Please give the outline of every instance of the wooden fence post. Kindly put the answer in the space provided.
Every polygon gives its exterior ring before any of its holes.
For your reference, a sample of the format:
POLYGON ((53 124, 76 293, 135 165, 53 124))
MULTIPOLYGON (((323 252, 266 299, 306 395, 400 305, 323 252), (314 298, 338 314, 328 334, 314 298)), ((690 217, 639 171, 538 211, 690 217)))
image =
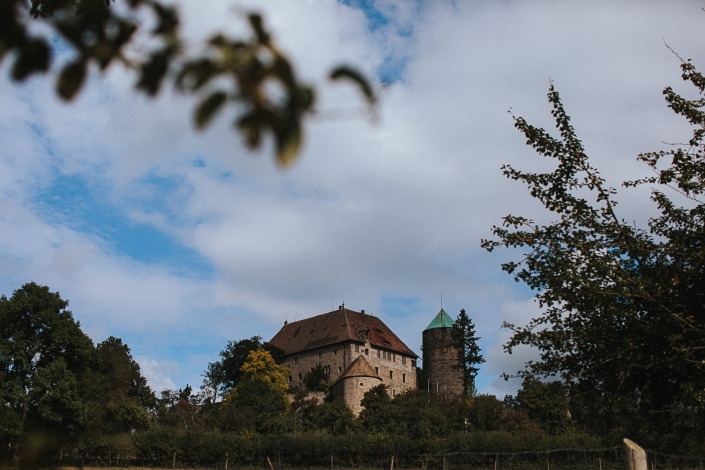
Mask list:
POLYGON ((175 464, 176 452, 173 453, 172 464, 172 470, 174 470, 175 466, 175 464))
POLYGON ((624 445, 625 459, 625 470, 648 470, 646 457, 646 453, 642 448, 632 441, 625 438, 623 441, 624 445))
POLYGON ((226 452, 225 466, 225 470, 228 470, 228 460, 229 452, 226 452))

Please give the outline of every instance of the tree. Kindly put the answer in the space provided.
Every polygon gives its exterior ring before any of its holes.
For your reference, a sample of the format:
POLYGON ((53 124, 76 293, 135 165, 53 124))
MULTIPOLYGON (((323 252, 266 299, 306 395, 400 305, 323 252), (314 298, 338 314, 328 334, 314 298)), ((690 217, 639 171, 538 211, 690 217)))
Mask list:
POLYGON ((526 377, 523 382, 522 387, 517 393, 516 400, 518 402, 517 409, 526 412, 529 418, 538 424, 546 431, 552 434, 557 434, 566 431, 570 424, 570 416, 566 386, 561 381, 543 382, 533 377, 526 377))
MULTIPOLYGON (((393 407, 391 399, 384 384, 381 384, 374 387, 365 393, 361 403, 364 408, 360 414, 359 419, 363 427, 370 432, 389 432, 395 424, 393 407)), ((400 424, 397 421, 396 425, 400 424)))
POLYGON ((324 402, 315 409, 314 414, 314 420, 316 425, 319 429, 323 429, 334 435, 343 435, 355 428, 355 416, 342 399, 338 398, 331 401, 324 402))
MULTIPOLYGON (((0 402, 3 408, 2 414, 9 417, 0 427, 4 427, 3 434, 16 438, 36 434, 74 435, 86 424, 87 410, 84 384, 96 362, 95 350, 92 341, 80 330, 80 323, 74 320, 71 312, 66 309, 68 301, 62 299, 58 292, 50 292, 48 287, 31 282, 15 290, 11 298, 0 296, 0 402)), ((19 442, 15 440, 14 445, 15 450, 19 442)))
POLYGON ((303 379, 304 384, 307 389, 313 391, 327 391, 329 387, 330 376, 325 367, 320 364, 322 363, 317 363, 313 368, 304 374, 303 379))
POLYGON ((231 391, 237 384, 244 374, 241 369, 247 359, 250 352, 260 349, 269 352, 271 356, 278 365, 284 363, 284 351, 266 342, 262 342, 261 336, 254 336, 249 339, 244 339, 237 341, 229 341, 226 346, 219 354, 220 360, 213 363, 209 363, 206 371, 204 371, 204 386, 202 387, 212 391, 214 395, 218 392, 225 394, 231 391))
POLYGON ((156 405, 156 397, 141 374, 140 368, 131 355, 129 347, 123 343, 121 339, 111 336, 96 346, 98 364, 92 381, 87 385, 90 398, 89 415, 91 430, 111 434, 145 428, 149 426, 150 420, 149 410, 153 410, 156 405))
MULTIPOLYGON (((598 171, 591 165, 563 107, 558 93, 551 85, 548 97, 561 138, 557 138, 517 117, 514 123, 537 153, 557 160, 556 170, 546 173, 530 173, 503 166, 505 176, 526 183, 532 196, 558 217, 558 221, 542 226, 525 217, 509 215, 493 231, 498 240, 483 240, 482 245, 491 252, 495 247, 520 248, 527 250, 521 261, 505 263, 501 267, 534 290, 543 313, 523 327, 504 323, 515 333, 505 348, 510 352, 521 343, 540 349, 541 360, 528 363, 521 376, 559 376, 568 388, 571 403, 581 404, 575 415, 597 432, 647 437, 657 435, 673 437, 666 445, 676 446, 692 432, 702 432, 705 419, 705 289, 705 205, 702 198, 705 188, 705 100, 684 100, 669 87, 664 92, 668 106, 696 129, 686 147, 638 155, 657 175, 624 183, 626 187, 642 184, 653 185, 651 196, 659 213, 644 230, 634 226, 632 217, 619 217, 615 189, 608 187, 598 171)), ((688 60, 681 64, 683 79, 695 86, 700 94, 705 93, 705 79, 688 60)))
POLYGON ((475 327, 472 321, 462 308, 455 322, 452 332, 458 351, 458 368, 463 371, 463 381, 465 394, 473 396, 476 394, 475 379, 479 371, 478 365, 486 362, 481 354, 481 350, 477 343, 480 338, 475 336, 475 327))
POLYGON ((267 433, 282 431, 285 425, 285 415, 289 408, 289 400, 287 394, 288 385, 287 380, 289 369, 285 366, 276 364, 270 353, 262 349, 258 349, 249 353, 245 362, 241 368, 243 375, 241 379, 229 394, 223 398, 223 407, 235 407, 240 410, 245 410, 252 418, 252 424, 258 432, 267 433))
MULTIPOLYGON (((59 36, 71 48, 75 58, 62 69, 57 78, 57 94, 65 100, 72 100, 80 90, 90 65, 95 64, 103 73, 116 62, 137 72, 136 89, 150 96, 156 95, 165 81, 172 81, 179 92, 199 94, 200 100, 194 112, 194 125, 200 129, 205 128, 224 105, 230 103, 238 115, 234 123, 248 146, 253 149, 260 148, 264 135, 271 134, 274 139, 278 164, 287 165, 295 159, 301 147, 304 117, 314 110, 315 96, 313 88, 299 81, 289 60, 275 45, 260 16, 254 13, 248 16, 253 36, 244 40, 216 34, 204 45, 207 50, 201 57, 186 57, 187 48, 180 34, 180 18, 176 8, 156 0, 126 0, 124 9, 110 8, 111 0, 29 0, 4 0, 0 5, 0 60, 14 52, 15 60, 12 69, 12 78, 20 82, 33 74, 48 72, 52 66, 50 42, 59 36), (150 12, 156 26, 148 35, 140 33, 141 23, 136 19, 138 12, 150 12), (275 81, 283 91, 283 96, 267 92, 275 81), (37 32, 37 22, 52 33, 44 37, 37 32), (135 51, 151 51, 142 54, 135 51)), ((358 72, 347 66, 340 66, 330 72, 331 80, 345 79, 357 83, 370 105, 374 104, 375 96, 369 84, 358 72)))

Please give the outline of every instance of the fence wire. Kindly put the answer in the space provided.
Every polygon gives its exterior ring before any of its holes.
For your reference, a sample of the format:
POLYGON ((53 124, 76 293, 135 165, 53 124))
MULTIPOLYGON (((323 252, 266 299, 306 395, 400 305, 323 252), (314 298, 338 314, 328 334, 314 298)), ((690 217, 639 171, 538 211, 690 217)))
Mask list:
MULTIPOLYGON (((156 459, 144 459, 134 455, 111 452, 78 455, 63 454, 56 466, 119 468, 137 467, 187 469, 196 468, 219 470, 253 469, 280 470, 308 468, 329 469, 375 469, 404 470, 409 469, 430 470, 624 470, 624 459, 622 445, 599 449, 586 449, 570 448, 505 452, 479 451, 455 451, 443 453, 407 453, 393 454, 377 452, 355 452, 322 454, 318 452, 309 453, 304 451, 270 450, 264 455, 258 455, 244 460, 231 455, 212 455, 207 459, 180 450, 156 459)), ((705 470, 705 458, 666 454, 646 449, 649 470, 705 470)))

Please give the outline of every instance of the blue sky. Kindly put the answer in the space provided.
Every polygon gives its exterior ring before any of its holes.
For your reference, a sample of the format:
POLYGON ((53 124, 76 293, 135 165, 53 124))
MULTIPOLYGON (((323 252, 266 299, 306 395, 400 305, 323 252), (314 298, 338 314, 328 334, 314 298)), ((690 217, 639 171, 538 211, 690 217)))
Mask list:
MULTIPOLYGON (((486 359, 478 383, 479 391, 499 395, 515 392, 518 383, 501 381, 501 372, 514 372, 537 353, 523 349, 511 356, 502 352, 510 332, 499 328, 503 321, 521 324, 539 312, 530 292, 500 270, 500 264, 521 254, 483 251, 479 243, 507 213, 523 214, 540 221, 550 219, 518 185, 501 177, 502 163, 539 171, 549 165, 526 147, 507 110, 549 129, 552 125, 545 97, 550 79, 555 82, 592 159, 614 186, 647 173, 635 160, 637 153, 663 148, 663 142, 685 140, 689 131, 664 105, 660 90, 669 85, 687 92, 679 77, 678 60, 663 44, 664 40, 684 57, 704 58, 701 2, 563 2, 540 0, 534 2, 347 0, 214 1, 206 10, 197 1, 179 1, 186 33, 196 42, 217 29, 241 35, 246 25, 237 11, 260 10, 304 78, 319 89, 318 113, 308 120, 303 155, 290 170, 277 168, 268 149, 254 154, 246 149, 224 115, 205 133, 192 131, 190 117, 194 102, 167 90, 152 101, 133 92, 134 74, 117 66, 102 75, 95 69, 77 101, 67 106, 55 98, 51 75, 16 84, 10 81, 8 60, 0 68, 0 188, 0 291, 6 295, 30 280, 47 285, 69 300, 72 312, 96 343, 114 334, 128 343, 153 388, 199 386, 202 372, 228 341, 259 335, 268 340, 285 321, 320 314, 339 304, 378 315, 419 355, 422 331, 442 306, 453 317, 464 307, 475 321, 486 359), (376 121, 360 117, 361 99, 352 88, 325 81, 328 70, 341 63, 353 64, 373 79, 381 97, 376 121)), ((644 192, 619 190, 623 216, 645 225, 653 209, 644 192)))

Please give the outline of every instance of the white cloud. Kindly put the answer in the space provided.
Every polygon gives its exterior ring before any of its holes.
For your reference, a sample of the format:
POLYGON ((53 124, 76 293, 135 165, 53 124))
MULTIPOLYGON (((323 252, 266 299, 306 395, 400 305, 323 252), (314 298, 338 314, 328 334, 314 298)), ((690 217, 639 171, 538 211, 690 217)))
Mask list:
MULTIPOLYGON (((331 300, 383 316, 411 348, 418 348, 422 330, 438 310, 438 295, 443 290, 450 314, 464 307, 472 314, 489 360, 482 374, 482 390, 500 394, 514 386, 495 381, 498 373, 518 371, 525 357, 500 352, 509 332, 498 329, 502 320, 526 321, 523 313, 532 311, 528 293, 500 271, 499 264, 512 254, 482 252, 478 243, 506 213, 525 214, 542 221, 548 218, 520 185, 504 179, 499 168, 504 162, 526 169, 548 168, 552 164, 535 155, 515 129, 507 110, 552 130, 545 94, 552 78, 590 155, 611 184, 646 174, 634 158, 639 152, 663 148, 662 141, 685 141, 689 129, 665 107, 659 91, 670 84, 687 91, 679 77, 678 61, 663 45, 662 38, 685 57, 703 56, 701 11, 691 2, 466 2, 374 2, 381 11, 392 16, 391 24, 371 33, 362 12, 333 1, 273 1, 267 2, 182 2, 185 29, 191 37, 204 37, 222 28, 238 35, 247 29, 238 12, 257 7, 305 79, 318 85, 321 115, 311 117, 303 158, 288 171, 277 170, 267 152, 252 157, 231 128, 232 115, 225 114, 203 135, 191 131, 190 114, 195 101, 166 90, 155 100, 146 99, 132 90, 135 77, 117 67, 100 80, 96 72, 75 104, 59 103, 50 80, 37 79, 20 86, 0 80, 0 203, 0 261, 4 269, 0 284, 6 294, 28 279, 44 283, 71 300, 71 308, 95 338, 118 331, 139 357, 166 358, 175 339, 188 342, 212 360, 228 339, 272 335, 284 320, 326 312, 331 300), (77 175, 101 189, 115 209, 129 220, 157 227, 212 263, 215 272, 181 274, 168 258, 156 263, 133 259, 94 232, 83 230, 36 202, 37 190, 50 186, 54 175, 77 175), (342 117, 357 111, 362 100, 350 86, 325 82, 326 72, 337 63, 352 63, 371 75, 389 55, 408 57, 403 82, 380 89, 379 122, 342 117), (401 319, 381 310, 384 297, 417 298, 417 311, 401 319), (156 177, 174 182, 169 190, 149 180, 156 177), (202 169, 191 164, 198 157, 207 164, 202 169)), ((653 210, 643 191, 619 191, 624 215, 642 225, 653 210)), ((190 352, 177 358, 183 369, 179 379, 194 384, 206 364, 197 365, 190 352)))
POLYGON ((172 381, 171 376, 179 374, 179 365, 172 361, 164 361, 160 362, 146 357, 136 357, 135 360, 140 366, 141 373, 147 380, 149 385, 158 397, 160 392, 167 389, 174 390, 185 387, 179 387, 172 381))

